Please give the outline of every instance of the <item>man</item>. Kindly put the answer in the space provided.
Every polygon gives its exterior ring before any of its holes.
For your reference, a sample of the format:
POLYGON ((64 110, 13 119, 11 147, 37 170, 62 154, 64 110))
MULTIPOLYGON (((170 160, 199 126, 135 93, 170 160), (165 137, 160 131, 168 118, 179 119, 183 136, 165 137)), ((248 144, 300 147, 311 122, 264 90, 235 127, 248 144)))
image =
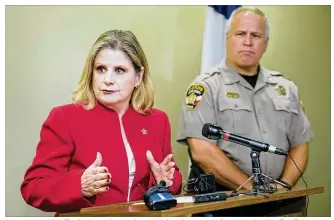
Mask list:
MULTIPOLYGON (((226 58, 219 64, 207 72, 196 77, 188 89, 186 99, 182 107, 177 140, 180 143, 188 145, 194 166, 191 171, 190 177, 197 176, 198 172, 213 173, 216 179, 218 189, 235 189, 244 183, 252 174, 251 149, 234 143, 222 140, 215 141, 205 138, 202 134, 202 129, 205 122, 220 125, 223 129, 242 136, 265 142, 288 151, 302 173, 306 170, 308 159, 308 142, 313 138, 309 122, 305 115, 300 101, 296 85, 291 81, 285 78, 281 73, 269 70, 260 65, 260 61, 267 48, 269 40, 269 27, 266 17, 259 9, 241 7, 234 11, 229 21, 226 36, 226 58)), ((300 173, 290 158, 262 151, 260 158, 262 173, 288 184, 293 187, 300 178, 300 173)), ((252 190, 252 180, 242 187, 248 190, 252 190)))

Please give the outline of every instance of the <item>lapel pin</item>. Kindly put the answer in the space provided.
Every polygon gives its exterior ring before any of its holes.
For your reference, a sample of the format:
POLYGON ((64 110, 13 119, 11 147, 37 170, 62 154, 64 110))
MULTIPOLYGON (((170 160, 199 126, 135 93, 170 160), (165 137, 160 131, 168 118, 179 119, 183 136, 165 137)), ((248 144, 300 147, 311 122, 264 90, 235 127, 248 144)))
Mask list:
POLYGON ((143 128, 141 131, 143 135, 146 135, 147 134, 147 130, 143 128))

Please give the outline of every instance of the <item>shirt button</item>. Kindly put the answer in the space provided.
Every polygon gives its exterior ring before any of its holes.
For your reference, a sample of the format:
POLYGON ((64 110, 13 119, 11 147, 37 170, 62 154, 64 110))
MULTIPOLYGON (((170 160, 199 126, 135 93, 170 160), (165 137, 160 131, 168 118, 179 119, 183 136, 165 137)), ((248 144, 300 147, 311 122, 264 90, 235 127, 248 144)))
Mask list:
POLYGON ((263 129, 263 133, 266 134, 267 132, 267 130, 265 129, 263 129))
POLYGON ((235 104, 234 107, 237 108, 238 108, 238 104, 235 104))

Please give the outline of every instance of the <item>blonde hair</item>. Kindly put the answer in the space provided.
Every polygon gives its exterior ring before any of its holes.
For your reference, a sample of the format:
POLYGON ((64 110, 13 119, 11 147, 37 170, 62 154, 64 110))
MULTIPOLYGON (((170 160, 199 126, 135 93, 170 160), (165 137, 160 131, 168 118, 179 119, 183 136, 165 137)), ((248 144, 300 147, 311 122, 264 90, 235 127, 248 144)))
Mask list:
POLYGON ((233 11, 228 21, 227 25, 226 32, 229 32, 231 28, 231 24, 236 15, 242 12, 250 12, 254 13, 258 15, 262 18, 264 19, 265 23, 265 37, 268 38, 269 36, 269 24, 267 19, 264 13, 259 9, 255 7, 245 6, 241 7, 240 7, 233 11))
POLYGON ((141 84, 133 90, 130 101, 130 104, 135 111, 142 114, 146 114, 150 112, 154 103, 154 93, 148 63, 145 54, 136 37, 131 31, 113 30, 109 30, 104 33, 96 40, 89 53, 77 88, 73 92, 72 101, 76 104, 82 104, 88 110, 94 108, 96 101, 92 85, 94 61, 98 53, 103 49, 107 48, 124 52, 128 56, 132 63, 136 72, 139 73, 143 66, 144 71, 141 84))

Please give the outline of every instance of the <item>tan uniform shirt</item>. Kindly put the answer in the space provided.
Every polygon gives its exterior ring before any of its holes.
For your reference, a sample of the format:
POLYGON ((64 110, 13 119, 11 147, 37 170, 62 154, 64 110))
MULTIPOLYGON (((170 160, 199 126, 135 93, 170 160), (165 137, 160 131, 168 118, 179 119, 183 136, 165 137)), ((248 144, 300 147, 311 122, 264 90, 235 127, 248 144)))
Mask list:
MULTIPOLYGON (((252 169, 250 153, 252 148, 250 148, 227 141, 221 140, 216 141, 205 138, 202 134, 202 128, 205 123, 211 123, 219 125, 225 130, 238 135, 265 142, 282 149, 288 151, 290 147, 305 143, 312 139, 312 135, 309 122, 300 105, 297 87, 293 82, 283 77, 280 73, 268 70, 262 67, 260 69, 255 89, 246 81, 233 69, 227 66, 224 59, 221 63, 206 73, 198 76, 192 83, 187 92, 187 96, 182 106, 177 139, 179 143, 186 144, 187 137, 192 137, 206 140, 219 146, 243 172, 250 176, 252 175, 252 169)), ((262 173, 278 179, 282 173, 285 161, 285 156, 262 152, 260 158, 262 173)))

